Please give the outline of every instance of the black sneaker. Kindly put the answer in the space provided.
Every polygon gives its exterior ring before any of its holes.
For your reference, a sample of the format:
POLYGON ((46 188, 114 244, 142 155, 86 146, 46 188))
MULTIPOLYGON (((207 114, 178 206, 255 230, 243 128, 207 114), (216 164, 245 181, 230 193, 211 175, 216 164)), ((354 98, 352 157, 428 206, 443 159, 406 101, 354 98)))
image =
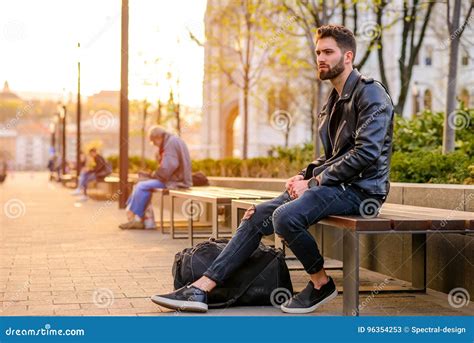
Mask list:
POLYGON ((300 314, 309 313, 314 311, 320 306, 328 302, 333 299, 337 296, 338 292, 334 283, 331 277, 328 277, 328 282, 318 290, 314 288, 314 285, 312 281, 309 281, 308 286, 299 293, 285 303, 281 305, 281 310, 287 313, 300 314))
POLYGON ((171 293, 163 295, 155 295, 150 298, 155 303, 161 306, 171 309, 180 311, 201 312, 205 312, 208 310, 207 299, 207 293, 204 291, 191 285, 187 285, 171 293))

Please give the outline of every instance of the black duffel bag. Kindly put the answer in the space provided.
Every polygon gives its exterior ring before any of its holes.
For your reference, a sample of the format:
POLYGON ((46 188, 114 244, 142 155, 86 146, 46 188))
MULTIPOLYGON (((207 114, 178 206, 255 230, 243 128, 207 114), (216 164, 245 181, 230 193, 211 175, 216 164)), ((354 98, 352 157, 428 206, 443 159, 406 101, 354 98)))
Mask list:
MULTIPOLYGON (((288 268, 285 262, 284 254, 281 249, 276 249, 260 244, 244 264, 237 269, 223 284, 216 287, 208 294, 208 302, 209 308, 216 308, 227 307, 232 305, 236 306, 279 305, 290 298, 294 293, 288 268)), ((200 243, 192 248, 187 248, 176 254, 172 270, 175 290, 199 279, 217 257, 227 244, 228 240, 211 238, 207 241, 200 243)))

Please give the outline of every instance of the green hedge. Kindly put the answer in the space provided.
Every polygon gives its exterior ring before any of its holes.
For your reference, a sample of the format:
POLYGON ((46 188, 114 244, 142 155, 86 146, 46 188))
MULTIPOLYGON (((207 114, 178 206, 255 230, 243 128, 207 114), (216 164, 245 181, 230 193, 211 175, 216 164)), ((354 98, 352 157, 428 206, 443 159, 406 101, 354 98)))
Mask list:
POLYGON ((426 151, 402 152, 393 152, 391 163, 391 181, 398 182, 429 183, 468 184, 474 184, 474 158, 467 155, 463 152, 457 151, 449 154, 443 155, 438 151, 430 152, 426 151))
MULTIPOLYGON (((444 113, 439 112, 433 113, 429 111, 422 112, 415 119, 407 119, 396 117, 394 129, 394 142, 391 166, 391 181, 398 182, 462 184, 474 184, 474 109, 463 109, 461 115, 466 124, 456 131, 456 151, 442 156, 441 151, 444 113)), ((312 160, 313 152, 313 144, 306 144, 290 148, 275 147, 270 150, 269 157, 252 158, 245 160, 234 158, 227 158, 219 160, 208 159, 196 160, 192 161, 193 171, 200 171, 209 176, 286 178, 296 174, 312 160)), ((136 172, 141 169, 141 158, 133 155, 130 159, 130 172, 136 172)), ((152 160, 146 160, 146 169, 150 171, 156 169, 156 162, 152 160)), ((116 155, 108 158, 116 171, 118 167, 118 159, 116 155)))
MULTIPOLYGON (((129 156, 129 173, 136 173, 139 171, 148 171, 150 172, 156 170, 157 166, 157 162, 154 160, 149 159, 145 159, 145 168, 141 168, 141 157, 139 156, 129 156)), ((108 157, 107 158, 107 159, 111 164, 114 172, 118 172, 118 156, 116 155, 112 155, 108 157)))
MULTIPOLYGON (((474 184, 474 158, 470 157, 464 153, 460 151, 445 155, 438 152, 414 151, 416 152, 398 152, 393 152, 391 164, 391 181, 398 182, 431 183, 468 184, 474 184)), ((260 177, 285 178, 294 175, 308 164, 309 159, 302 163, 297 163, 288 159, 270 158, 258 158, 245 160, 231 159, 214 160, 210 159, 193 161, 193 171, 200 171, 209 176, 244 177, 260 177)))
MULTIPOLYGON (((412 152, 415 151, 437 151, 442 146, 442 142, 444 119, 444 112, 437 112, 425 111, 417 115, 415 119, 407 119, 399 117, 395 118, 393 146, 394 151, 412 152)), ((453 117, 453 121, 459 120, 456 124, 458 128, 455 132, 455 148, 471 156, 474 154, 474 109, 464 109, 458 111, 457 116, 453 117)))

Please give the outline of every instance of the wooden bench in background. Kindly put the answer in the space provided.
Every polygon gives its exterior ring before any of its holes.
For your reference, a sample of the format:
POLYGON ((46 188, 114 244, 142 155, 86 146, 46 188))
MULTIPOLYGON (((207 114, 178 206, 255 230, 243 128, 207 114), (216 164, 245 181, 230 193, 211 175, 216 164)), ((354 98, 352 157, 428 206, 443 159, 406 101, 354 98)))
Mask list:
POLYGON ((209 206, 208 216, 211 222, 206 225, 212 229, 210 233, 214 238, 225 237, 230 237, 231 233, 231 228, 226 232, 219 232, 219 209, 230 214, 229 212, 232 200, 245 199, 269 199, 273 198, 279 194, 278 192, 266 191, 259 191, 248 189, 238 189, 208 186, 209 187, 195 187, 185 190, 169 190, 169 194, 171 201, 171 232, 172 238, 188 238, 192 247, 195 237, 209 237, 209 233, 195 235, 194 230, 195 222, 199 220, 203 210, 203 206, 209 206), (188 233, 184 236, 176 235, 174 222, 175 220, 175 201, 178 197, 186 202, 183 207, 185 212, 190 212, 184 214, 188 221, 188 233), (193 212, 197 209, 198 213, 193 212))

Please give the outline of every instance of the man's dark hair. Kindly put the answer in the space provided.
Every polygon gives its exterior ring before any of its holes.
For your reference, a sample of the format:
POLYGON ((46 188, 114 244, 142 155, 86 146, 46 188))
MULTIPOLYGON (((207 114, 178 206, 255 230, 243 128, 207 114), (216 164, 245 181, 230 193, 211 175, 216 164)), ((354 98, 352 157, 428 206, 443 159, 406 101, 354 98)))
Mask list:
POLYGON ((338 46, 343 52, 352 51, 353 53, 353 62, 356 54, 356 41, 353 32, 347 28, 341 25, 324 25, 319 27, 316 34, 316 41, 320 39, 329 37, 333 38, 336 42, 338 46))
POLYGON ((90 150, 89 148, 89 153, 93 153, 91 152, 97 153, 97 149, 95 148, 91 148, 90 150))

